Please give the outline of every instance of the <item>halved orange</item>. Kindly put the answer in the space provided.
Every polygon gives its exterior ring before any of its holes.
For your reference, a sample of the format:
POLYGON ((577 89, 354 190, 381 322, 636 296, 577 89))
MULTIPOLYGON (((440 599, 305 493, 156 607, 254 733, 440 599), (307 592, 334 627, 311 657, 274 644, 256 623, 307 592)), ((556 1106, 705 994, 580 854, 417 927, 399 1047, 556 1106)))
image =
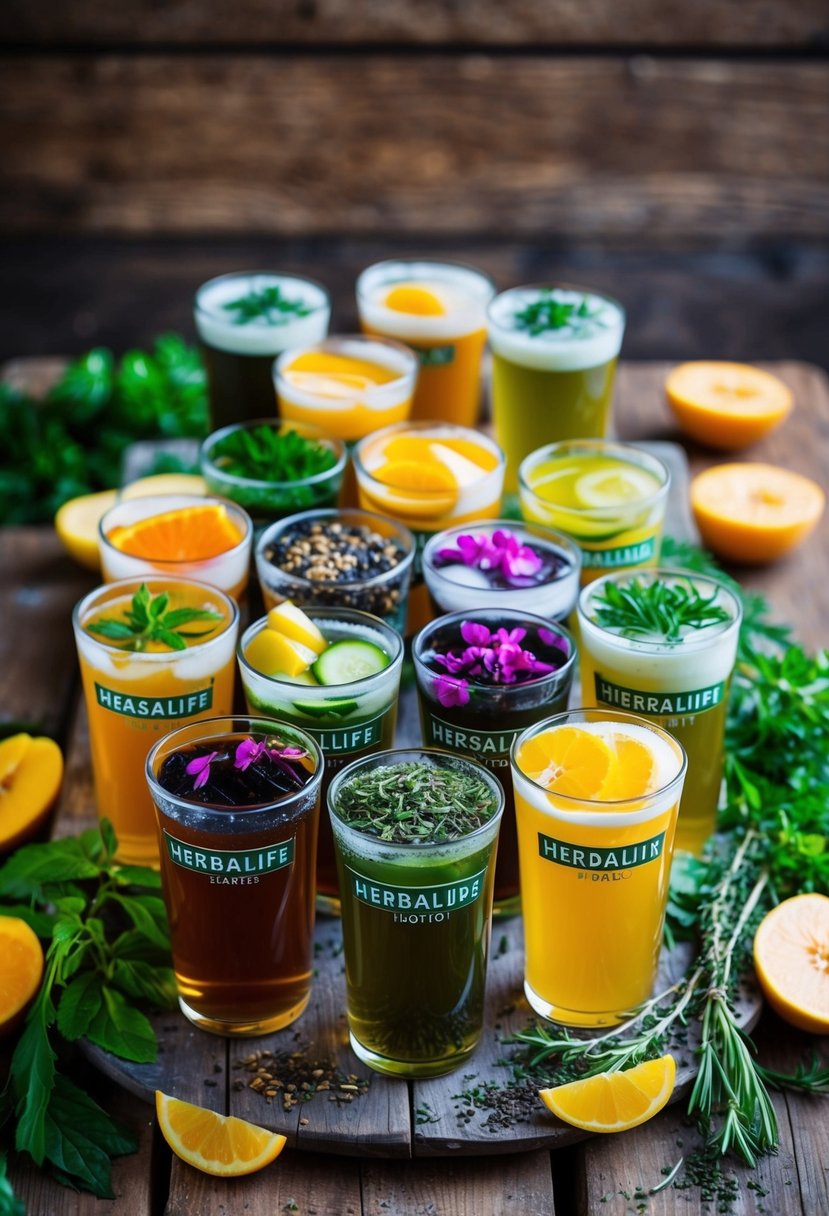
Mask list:
POLYGON ((99 538, 99 524, 105 513, 115 505, 119 493, 114 489, 76 497, 65 502, 57 511, 54 521, 55 530, 62 544, 73 559, 90 570, 100 573, 99 538))
POLYGON ((667 1055, 645 1062, 628 1070, 601 1073, 552 1088, 539 1091, 539 1097, 553 1114, 570 1125, 596 1133, 609 1133, 627 1130, 647 1121, 660 1111, 668 1102, 674 1089, 676 1068, 673 1056, 667 1055))
POLYGON ((815 892, 788 898, 767 914, 758 928, 754 942, 754 961, 758 979, 769 1004, 784 1020, 801 1029, 814 1034, 829 1034, 829 897, 815 892))
POLYGON ((286 1137, 232 1116, 224 1116, 213 1111, 177 1099, 156 1090, 156 1110, 160 1129, 168 1145, 179 1158, 205 1173, 226 1177, 246 1175, 259 1170, 279 1156, 287 1141, 286 1137))
POLYGON ((177 508, 144 518, 132 524, 113 528, 107 535, 111 544, 122 552, 153 561, 198 561, 213 558, 235 547, 242 539, 242 532, 231 518, 225 505, 220 502, 177 508))
POLYGON ((3 962, 0 972, 0 1038, 18 1027, 28 1006, 40 986, 44 965, 44 954, 38 937, 26 922, 16 917, 0 916, 0 956, 3 962))
POLYGON ((432 290, 415 283, 402 283, 393 287, 386 295, 383 302, 385 307, 393 311, 420 316, 443 316, 446 311, 440 299, 432 290))
POLYGON ((701 442, 715 448, 738 449, 755 442, 784 420, 793 406, 793 394, 776 376, 749 365, 727 362, 697 361, 679 365, 668 375, 665 387, 668 401, 680 425, 687 434, 701 442))
POLYGON ((598 734, 574 725, 564 725, 541 732, 523 743, 518 749, 516 759, 520 770, 550 791, 564 796, 591 800, 599 797, 616 765, 616 757, 606 741, 598 734))
POLYGON ((612 765, 608 776, 599 793, 600 800, 605 801, 627 800, 642 797, 651 792, 653 788, 655 765, 653 753, 646 743, 629 735, 617 732, 607 740, 614 752, 616 762, 612 765))
POLYGON ((690 492, 691 506, 704 544, 719 556, 739 562, 762 563, 773 561, 799 544, 816 525, 824 510, 825 496, 821 488, 812 480, 789 470, 764 463, 734 463, 715 466, 700 473, 692 480, 690 492))

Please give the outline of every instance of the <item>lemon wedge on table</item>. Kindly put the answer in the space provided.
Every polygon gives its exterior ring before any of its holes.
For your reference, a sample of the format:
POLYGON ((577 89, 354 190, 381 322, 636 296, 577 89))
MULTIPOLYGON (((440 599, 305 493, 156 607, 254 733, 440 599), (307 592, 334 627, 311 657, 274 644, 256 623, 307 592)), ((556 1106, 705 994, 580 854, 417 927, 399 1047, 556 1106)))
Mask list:
POLYGON ((58 537, 71 557, 80 564, 97 573, 101 572, 98 543, 99 525, 103 516, 118 500, 117 490, 108 490, 74 498, 64 503, 56 513, 54 524, 58 537))
POLYGON ((538 1092, 539 1097, 553 1114, 570 1125, 595 1133, 609 1133, 627 1130, 647 1121, 660 1111, 668 1102, 674 1090, 676 1068, 673 1056, 666 1055, 657 1059, 644 1062, 628 1070, 606 1072, 538 1092))
POLYGON ((287 1137, 233 1116, 226 1116, 156 1091, 156 1112, 160 1129, 168 1145, 179 1158, 203 1172, 217 1176, 234 1177, 253 1173, 275 1160, 287 1142, 287 1137))

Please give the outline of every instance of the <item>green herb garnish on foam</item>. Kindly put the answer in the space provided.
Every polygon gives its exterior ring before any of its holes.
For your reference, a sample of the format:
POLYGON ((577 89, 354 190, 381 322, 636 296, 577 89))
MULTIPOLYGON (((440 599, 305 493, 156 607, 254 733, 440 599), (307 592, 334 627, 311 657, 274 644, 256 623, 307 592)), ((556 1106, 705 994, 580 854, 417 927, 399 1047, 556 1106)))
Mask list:
POLYGON ((236 314, 233 318, 233 324, 243 325, 259 319, 265 319, 269 325, 284 325, 290 318, 307 316, 313 311, 312 307, 301 299, 286 297, 278 285, 273 285, 257 290, 253 290, 238 298, 221 305, 225 310, 236 314))
POLYGON ((687 630, 701 629, 716 624, 727 623, 733 618, 722 605, 715 602, 718 596, 717 588, 707 597, 690 581, 662 580, 644 581, 634 577, 628 583, 607 582, 592 600, 592 619, 601 627, 625 637, 639 637, 679 643, 687 630))
POLYGON ((454 768, 412 762, 385 765, 357 775, 338 792, 336 807, 337 817, 348 826, 372 834, 385 843, 429 843, 455 840, 479 828, 489 820, 497 809, 497 800, 487 785, 477 777, 454 768))
POLYGON ((550 289, 540 292, 539 297, 514 314, 512 318, 513 328, 533 336, 538 336, 548 331, 553 331, 569 328, 577 338, 593 331, 596 325, 603 325, 600 306, 591 310, 586 298, 579 303, 562 300, 550 289))
POLYGON ((230 476, 272 483, 303 481, 332 469, 338 460, 331 445, 299 435, 295 430, 280 430, 273 426, 263 425, 254 427, 242 427, 229 434, 214 447, 210 457, 214 465, 224 473, 230 476))
POLYGON ((187 640, 205 637, 212 633, 215 624, 223 619, 221 614, 208 609, 182 608, 169 610, 169 595, 165 592, 152 597, 146 583, 142 585, 132 598, 131 607, 118 618, 104 618, 85 626, 87 632, 101 637, 123 650, 135 652, 144 651, 151 642, 164 644, 172 650, 179 651, 187 649, 187 640), (210 628, 197 632, 185 631, 183 627, 196 622, 210 622, 210 628))

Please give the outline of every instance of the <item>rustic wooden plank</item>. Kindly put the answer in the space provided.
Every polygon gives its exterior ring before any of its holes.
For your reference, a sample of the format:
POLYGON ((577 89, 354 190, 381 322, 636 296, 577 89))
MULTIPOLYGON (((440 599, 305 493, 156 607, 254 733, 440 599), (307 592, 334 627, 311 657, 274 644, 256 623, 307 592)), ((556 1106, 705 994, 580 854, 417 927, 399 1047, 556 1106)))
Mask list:
POLYGON ((361 1172, 363 1216, 387 1216, 407 1213, 432 1216, 503 1216, 555 1216, 550 1154, 541 1150, 504 1159, 467 1159, 447 1161, 416 1162, 392 1165, 373 1161, 363 1163, 361 1172))
POLYGON ((224 56, 146 54, 5 56, 2 61, 5 189, 0 196, 0 223, 9 232, 225 233, 300 234, 351 233, 509 234, 546 240, 551 231, 571 239, 626 239, 658 245, 766 236, 824 240, 829 212, 829 129, 825 117, 824 64, 787 60, 701 62, 684 58, 523 56, 518 60, 484 54, 323 57, 305 54, 224 56))
POLYGON ((820 0, 791 0, 786 6, 751 3, 724 6, 717 0, 698 0, 693 6, 678 0, 629 0, 622 21, 613 3, 582 4, 577 0, 559 0, 553 7, 528 0, 480 0, 474 5, 455 4, 450 0, 366 0, 358 6, 337 0, 297 3, 286 0, 242 0, 230 9, 203 4, 184 6, 159 5, 150 0, 128 0, 114 7, 99 0, 86 0, 69 8, 41 0, 10 0, 0 11, 0 40, 35 45, 104 45, 115 42, 130 45, 199 43, 217 46, 245 43, 346 45, 364 43, 413 44, 436 43, 522 46, 583 44, 588 45, 720 46, 806 48, 822 45, 826 35, 826 12, 820 0))
MULTIPOLYGON (((664 381, 671 364, 622 364, 619 378, 616 419, 620 434, 625 438, 658 437, 681 442, 688 453, 692 473, 711 464, 732 459, 769 462, 796 470, 825 486, 829 432, 829 379, 820 369, 807 365, 785 362, 763 365, 791 386, 797 400, 793 413, 778 429, 747 451, 735 454, 715 453, 683 439, 674 424, 664 397, 664 381)), ((825 515, 807 540, 789 555, 766 567, 729 567, 743 585, 768 597, 777 619, 796 623, 795 636, 809 648, 826 647, 825 589, 829 582, 829 512, 825 515)))
POLYGON ((205 1185, 184 1187, 179 1179, 172 1191, 163 1216, 284 1216, 361 1216, 359 1172, 359 1162, 317 1155, 311 1158, 286 1148, 273 1165, 256 1174, 236 1179, 212 1179, 202 1174, 205 1185))
POLYGON ((79 598, 94 585, 93 578, 69 561, 52 531, 34 527, 0 529, 0 617, 4 625, 0 637, 0 722, 8 732, 16 723, 52 735, 62 743, 77 673, 71 621, 72 608, 79 598))
MULTIPOLYGON (((788 1175, 791 1182, 790 1193, 797 1187, 805 1216, 829 1210, 829 1120, 825 1096, 811 1097, 795 1093, 785 1093, 787 1136, 791 1138, 795 1159, 796 1172, 790 1169, 788 1175)), ((800 1064, 809 1063, 815 1053, 825 1068, 829 1063, 829 1041, 797 1031, 769 1012, 765 1016, 757 1041, 761 1062, 780 1071, 791 1072, 800 1064)), ((774 1210, 770 1203, 766 1205, 769 1212, 774 1210)), ((788 1211, 783 1205, 779 1210, 788 1211)))

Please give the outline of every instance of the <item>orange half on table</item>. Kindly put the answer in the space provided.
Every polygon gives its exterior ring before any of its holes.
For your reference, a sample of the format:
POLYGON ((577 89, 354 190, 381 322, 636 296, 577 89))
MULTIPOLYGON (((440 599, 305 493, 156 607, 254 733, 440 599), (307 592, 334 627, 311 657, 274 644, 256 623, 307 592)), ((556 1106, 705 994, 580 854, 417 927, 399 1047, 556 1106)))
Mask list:
POLYGON ((272 1162, 282 1151, 287 1141, 285 1136, 232 1116, 226 1116, 156 1091, 156 1111, 160 1129, 168 1145, 179 1158, 205 1173, 226 1177, 242 1176, 257 1171, 272 1162))
POLYGON ((690 489, 690 502, 704 545, 722 558, 744 563, 762 564, 776 560, 802 542, 819 521, 825 507, 825 494, 813 480, 781 467, 759 463, 732 463, 712 467, 694 476, 690 489))
POLYGON ((754 939, 754 963, 760 985, 769 1004, 783 1019, 801 1030, 820 1035, 829 1035, 829 897, 816 893, 807 893, 787 899, 769 912, 760 924, 754 939))
POLYGON ((668 402, 680 426, 689 436, 713 448, 736 450, 756 442, 785 419, 793 406, 793 395, 787 386, 774 375, 750 365, 727 362, 699 361, 685 363, 673 369, 666 380, 665 389, 668 402))

